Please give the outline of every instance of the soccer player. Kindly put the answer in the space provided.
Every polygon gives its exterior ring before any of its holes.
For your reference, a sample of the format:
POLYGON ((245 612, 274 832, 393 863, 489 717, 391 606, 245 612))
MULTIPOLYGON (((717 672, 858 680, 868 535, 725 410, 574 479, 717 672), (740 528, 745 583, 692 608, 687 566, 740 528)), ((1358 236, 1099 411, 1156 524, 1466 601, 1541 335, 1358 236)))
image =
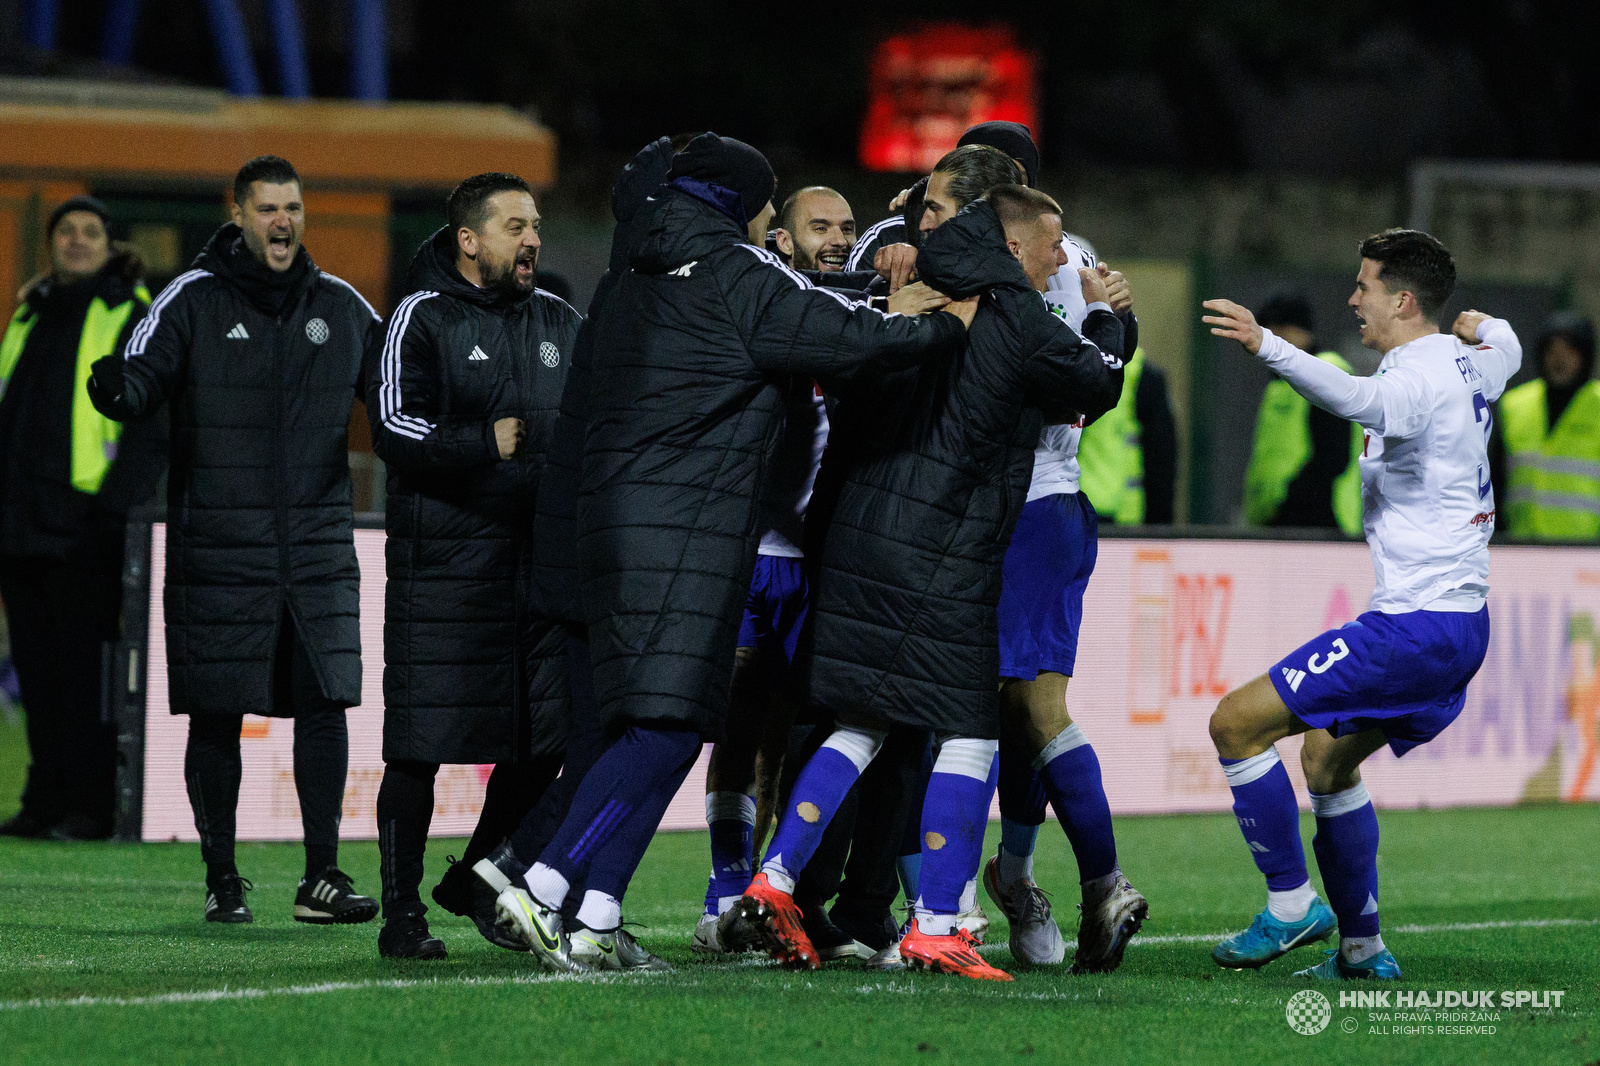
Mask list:
POLYGON ((838 192, 825 186, 807 186, 791 194, 785 201, 778 215, 778 228, 775 232, 777 250, 797 271, 842 272, 856 240, 856 223, 849 204, 838 192))
MULTIPOLYGON (((1121 873, 1100 765, 1090 741, 1068 712, 1068 688, 1075 665, 1084 594, 1097 557, 1097 518, 1093 503, 1080 491, 1078 449, 1086 421, 1045 427, 1037 447, 1028 495, 1006 554, 999 617, 1002 730, 998 789, 1002 819, 1000 847, 983 870, 986 890, 1008 919, 1010 953, 1025 965, 1053 965, 1064 961, 1065 945, 1048 900, 1033 879, 1033 853, 1048 801, 1068 837, 1078 865, 1082 905, 1073 972, 1102 972, 1117 969, 1128 943, 1148 914, 1148 904, 1121 873)), ((1063 265, 1050 277, 1045 297, 1053 313, 1080 330, 1087 310, 1079 287, 1067 284, 1083 270, 1097 270, 1107 279, 1109 305, 1124 321, 1128 351, 1137 346, 1137 326, 1126 278, 1101 264, 1077 242, 1063 235, 1057 256, 1063 265)))
POLYGON ((799 776, 763 865, 740 906, 747 920, 760 924, 770 953, 792 967, 820 966, 792 896, 795 883, 844 796, 881 747, 890 722, 935 729, 942 739, 922 811, 923 857, 915 915, 899 947, 910 966, 986 980, 1011 979, 979 958, 960 922, 964 896, 976 874, 996 769, 998 640, 995 619, 1005 545, 1022 504, 1042 423, 1077 411, 1094 417, 1113 406, 1120 392, 1123 327, 1105 304, 1105 283, 1094 270, 1081 275, 1091 344, 1051 314, 1041 294, 1060 264, 1060 209, 1051 198, 1017 183, 1011 159, 988 147, 968 146, 945 156, 930 179, 921 227, 929 233, 917 263, 926 281, 953 296, 986 290, 965 354, 944 367, 922 369, 873 394, 860 417, 870 418, 830 522, 816 589, 814 635, 808 663, 811 699, 834 714, 839 725, 799 776))
POLYGON ((1221 701, 1209 727, 1234 798, 1233 808, 1255 862, 1267 880, 1268 904, 1247 930, 1224 939, 1213 950, 1214 961, 1226 968, 1259 968, 1302 944, 1326 938, 1337 924, 1341 942, 1325 961, 1295 975, 1326 979, 1398 979, 1401 970, 1380 936, 1377 873, 1378 822, 1358 768, 1386 743, 1398 757, 1435 737, 1460 714, 1467 685, 1482 664, 1489 638, 1488 547, 1496 516, 1487 455, 1491 407, 1521 363, 1521 345, 1508 323, 1473 310, 1458 315, 1451 335, 1439 333, 1436 317, 1455 286, 1455 263, 1440 241, 1416 230, 1391 229, 1364 239, 1355 290, 1350 298, 1365 346, 1385 354, 1374 376, 1357 378, 1262 329, 1248 309, 1224 299, 1204 302, 1212 334, 1237 340, 1312 403, 1366 428, 1361 467, 1366 539, 1371 547, 1376 584, 1368 610, 1354 622, 1314 638, 1221 701), (1325 904, 1308 882, 1293 790, 1274 744, 1284 737, 1304 734, 1301 758, 1317 823, 1313 847, 1329 899, 1325 904))
POLYGON ((499 894, 500 918, 552 970, 572 968, 570 941, 560 912, 575 884, 587 882, 574 927, 597 932, 617 928, 625 886, 670 801, 707 739, 722 738, 736 639, 756 557, 759 509, 767 488, 783 389, 815 375, 877 374, 948 356, 959 348, 977 301, 953 302, 942 312, 913 317, 887 314, 812 285, 759 245, 773 216, 774 174, 764 156, 746 144, 707 133, 678 152, 628 272, 618 279, 595 337, 591 403, 577 516, 578 556, 600 714, 615 741, 583 778, 567 815, 533 867, 499 894), (601 868, 622 871, 610 893, 596 886, 591 874, 601 868))

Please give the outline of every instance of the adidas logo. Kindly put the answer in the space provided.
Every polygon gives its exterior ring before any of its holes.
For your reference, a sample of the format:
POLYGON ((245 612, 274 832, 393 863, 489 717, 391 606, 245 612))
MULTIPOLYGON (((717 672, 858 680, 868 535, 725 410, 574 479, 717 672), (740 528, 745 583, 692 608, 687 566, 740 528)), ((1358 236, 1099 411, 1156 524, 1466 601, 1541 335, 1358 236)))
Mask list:
POLYGON ((467 358, 470 361, 487 361, 490 357, 482 350, 480 346, 475 345, 474 348, 467 358))
POLYGON ((1297 692, 1300 685, 1306 677, 1305 671, 1288 668, 1282 668, 1282 673, 1285 679, 1292 691, 1297 692))
POLYGON ((312 896, 322 902, 332 902, 338 894, 338 888, 326 881, 320 881, 311 892, 312 896))
POLYGON ((247 340, 251 337, 242 322, 235 325, 226 335, 226 339, 241 340, 247 340))
POLYGON ((685 277, 690 277, 692 267, 696 265, 698 261, 692 261, 668 273, 672 276, 685 277))
POLYGON ((1248 841, 1250 849, 1254 853, 1269 853, 1270 849, 1257 841, 1252 840, 1248 841))

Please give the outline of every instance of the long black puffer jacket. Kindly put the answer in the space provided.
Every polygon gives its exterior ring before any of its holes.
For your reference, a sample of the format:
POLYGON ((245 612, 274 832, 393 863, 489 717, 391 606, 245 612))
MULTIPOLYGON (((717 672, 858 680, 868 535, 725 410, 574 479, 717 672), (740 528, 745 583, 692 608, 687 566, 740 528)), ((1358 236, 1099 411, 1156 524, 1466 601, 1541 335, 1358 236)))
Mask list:
POLYGON ((612 188, 612 209, 616 220, 608 267, 599 280, 574 343, 572 361, 552 434, 534 518, 534 541, 539 546, 534 561, 534 581, 537 610, 546 617, 579 627, 586 624, 579 594, 576 536, 576 515, 584 442, 588 425, 594 337, 604 307, 619 278, 627 271, 630 254, 642 239, 649 212, 646 208, 648 198, 665 182, 674 155, 670 139, 663 137, 646 146, 626 165, 612 188))
POLYGON ((374 447, 388 468, 384 758, 452 763, 502 762, 561 749, 570 727, 563 633, 532 610, 533 513, 581 316, 561 299, 541 290, 517 301, 467 282, 455 267, 455 233, 445 226, 419 248, 381 345, 369 354, 368 388, 374 447), (522 419, 528 432, 516 455, 502 461, 492 424, 508 416, 522 419))
POLYGON ((291 714, 271 688, 280 625, 288 612, 311 662, 323 698, 346 707, 360 703, 359 573, 353 542, 347 430, 353 401, 361 393, 362 351, 382 327, 376 313, 350 284, 318 270, 303 247, 290 270, 274 276, 245 249, 238 226, 223 225, 192 266, 159 294, 119 355, 96 362, 89 389, 97 410, 126 422, 169 405, 171 429, 164 605, 172 713, 291 714))
POLYGON ((1003 229, 992 208, 980 200, 930 235, 917 260, 922 280, 951 296, 986 292, 961 355, 951 361, 893 375, 875 388, 843 390, 818 486, 826 522, 813 590, 812 628, 796 663, 815 704, 842 718, 904 723, 966 736, 997 737, 998 606, 1003 558, 1028 489, 1041 426, 1085 416, 1091 421, 1117 404, 1122 384, 1123 326, 1109 310, 1094 310, 1085 322, 1088 344, 1052 312, 1007 250, 1003 229))
POLYGON ((741 225, 685 191, 664 189, 628 273, 617 282, 597 331, 590 417, 577 519, 579 559, 598 701, 610 727, 633 721, 695 731, 719 740, 724 727, 737 634, 761 531, 760 506, 782 421, 785 390, 797 379, 887 370, 949 354, 965 334, 958 319, 942 312, 914 318, 884 314, 809 283, 764 249, 748 243, 741 225))

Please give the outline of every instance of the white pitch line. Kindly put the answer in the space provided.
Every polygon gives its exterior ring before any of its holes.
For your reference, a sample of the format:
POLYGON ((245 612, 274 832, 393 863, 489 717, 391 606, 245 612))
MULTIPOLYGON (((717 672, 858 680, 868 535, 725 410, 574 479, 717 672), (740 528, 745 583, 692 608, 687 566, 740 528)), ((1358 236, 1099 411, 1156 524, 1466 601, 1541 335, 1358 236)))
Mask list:
MULTIPOLYGON (((1386 934, 1419 934, 1513 928, 1538 928, 1568 926, 1588 926, 1600 924, 1600 918, 1582 919, 1557 918, 1551 919, 1510 920, 1466 923, 1412 924, 1385 927, 1382 931, 1386 934)), ((1138 935, 1129 946, 1167 944, 1212 943, 1232 934, 1235 930, 1208 934, 1158 935, 1152 936, 1138 935)), ((1008 947, 1008 941, 981 945, 980 951, 992 951, 1008 947)), ((1068 949, 1076 947, 1076 940, 1070 939, 1065 942, 1068 949)))
MULTIPOLYGON (((444 989, 463 987, 486 987, 572 983, 613 984, 620 978, 665 977, 664 971, 633 971, 622 973, 590 974, 536 974, 501 977, 476 977, 351 981, 264 988, 217 989, 165 993, 134 997, 108 996, 82 996, 66 998, 0 1001, 0 1011, 97 1006, 129 1007, 221 1002, 370 990, 399 990, 429 987, 444 989)), ((1555 919, 1403 925, 1385 929, 1385 933, 1418 934, 1496 929, 1589 926, 1600 924, 1600 919, 1555 919)), ((1229 934, 1225 933, 1138 936, 1129 946, 1212 942, 1229 934)), ((771 960, 742 958, 715 969, 768 965, 771 960)), ((1069 998, 1063 993, 1032 992, 1012 994, 1037 999, 1069 998)), ((889 991, 893 989, 879 985, 857 987, 856 992, 889 991)), ((983 945, 982 950, 992 951, 1007 947, 1007 941, 983 945)))

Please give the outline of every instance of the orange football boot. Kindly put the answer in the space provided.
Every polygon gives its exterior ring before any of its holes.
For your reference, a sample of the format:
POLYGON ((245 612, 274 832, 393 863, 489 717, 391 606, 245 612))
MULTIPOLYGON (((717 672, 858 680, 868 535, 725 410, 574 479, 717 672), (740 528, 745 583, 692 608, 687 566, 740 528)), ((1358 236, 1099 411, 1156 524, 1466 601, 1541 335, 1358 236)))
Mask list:
POLYGON ((765 873, 757 873, 737 905, 743 921, 758 931, 768 954, 787 968, 816 970, 821 968, 821 960, 802 924, 801 912, 791 895, 773 887, 765 873))
POLYGON ((986 963, 976 952, 977 942, 969 932, 958 928, 954 934, 943 936, 931 936, 922 932, 914 919, 898 948, 909 969, 923 969, 976 979, 1011 982, 1012 976, 986 963))

